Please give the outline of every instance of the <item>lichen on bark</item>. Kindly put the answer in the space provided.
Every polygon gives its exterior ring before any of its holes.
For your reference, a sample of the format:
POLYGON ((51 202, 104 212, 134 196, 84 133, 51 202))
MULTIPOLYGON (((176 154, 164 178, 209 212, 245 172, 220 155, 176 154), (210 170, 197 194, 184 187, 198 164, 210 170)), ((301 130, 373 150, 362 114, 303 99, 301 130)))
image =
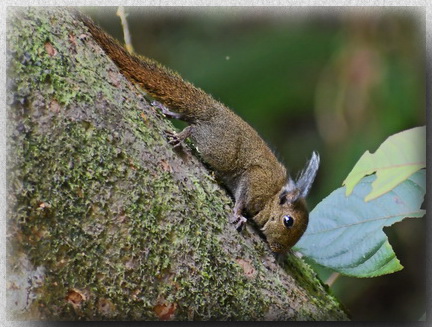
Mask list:
POLYGON ((92 39, 82 24, 65 9, 9 8, 7 41, 8 87, 7 157, 8 224, 7 253, 8 307, 11 317, 17 319, 66 320, 74 319, 97 320, 103 319, 126 320, 207 320, 211 319, 236 320, 288 319, 295 320, 334 320, 347 319, 345 313, 305 263, 291 253, 281 265, 270 252, 265 242, 250 225, 240 234, 227 221, 232 205, 231 199, 212 174, 198 159, 200 153, 187 147, 182 151, 174 151, 164 137, 164 130, 172 130, 173 126, 146 99, 143 92, 128 82, 92 39))

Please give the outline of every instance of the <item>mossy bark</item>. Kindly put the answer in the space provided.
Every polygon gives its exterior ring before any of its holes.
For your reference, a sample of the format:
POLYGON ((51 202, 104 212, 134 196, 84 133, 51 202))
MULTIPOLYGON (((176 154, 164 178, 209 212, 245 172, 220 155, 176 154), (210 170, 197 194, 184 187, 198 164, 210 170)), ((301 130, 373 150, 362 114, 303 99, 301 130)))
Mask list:
POLYGON ((172 125, 144 97, 144 93, 128 82, 92 39, 82 24, 74 19, 66 9, 9 8, 8 13, 7 48, 8 78, 7 166, 8 218, 7 288, 8 312, 13 319, 68 320, 74 319, 153 320, 163 319, 186 320, 253 320, 276 319, 299 320, 347 320, 341 307, 307 265, 292 253, 279 263, 250 225, 239 234, 227 220, 233 204, 226 192, 214 179, 211 172, 197 159, 199 153, 187 147, 182 151, 174 151, 164 137, 164 130, 173 130, 172 125))

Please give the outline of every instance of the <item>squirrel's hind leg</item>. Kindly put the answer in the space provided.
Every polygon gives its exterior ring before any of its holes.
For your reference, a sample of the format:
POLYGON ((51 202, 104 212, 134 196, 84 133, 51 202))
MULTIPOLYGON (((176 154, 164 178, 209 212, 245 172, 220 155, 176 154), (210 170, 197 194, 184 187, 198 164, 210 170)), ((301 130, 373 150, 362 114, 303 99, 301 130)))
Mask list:
MULTIPOLYGON (((188 126, 181 131, 182 132, 176 133, 171 131, 165 130, 165 134, 166 134, 168 139, 168 143, 175 147, 181 146, 185 139, 191 135, 192 127, 193 126, 188 126)), ((154 101, 150 104, 161 109, 162 113, 167 117, 169 118, 182 119, 182 115, 171 111, 165 106, 159 102, 155 101, 154 101)))

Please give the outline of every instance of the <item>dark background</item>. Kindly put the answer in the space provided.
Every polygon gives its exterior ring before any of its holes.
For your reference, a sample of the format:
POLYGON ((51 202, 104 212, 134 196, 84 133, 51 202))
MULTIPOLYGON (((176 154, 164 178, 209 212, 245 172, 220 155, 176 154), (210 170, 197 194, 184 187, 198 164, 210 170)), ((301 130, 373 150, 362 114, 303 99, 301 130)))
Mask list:
MULTIPOLYGON (((352 8, 263 7, 251 8, 227 7, 223 8, 209 7, 198 8, 184 7, 126 7, 133 45, 137 53, 150 57, 179 72, 182 76, 230 107, 253 126, 269 144, 294 175, 301 169, 314 149, 321 154, 321 167, 309 199, 310 209, 341 184, 356 162, 367 149, 373 152, 389 136, 402 130, 425 124, 425 26, 424 13, 413 9, 364 7, 352 8)), ((425 261, 425 219, 418 219, 408 219, 385 230, 404 269, 394 274, 370 279, 339 277, 331 287, 334 294, 346 307, 353 320, 417 321, 424 315, 426 304, 425 261)), ((99 8, 82 8, 108 32, 123 42, 122 29, 114 7, 99 8)), ((324 282, 332 272, 314 266, 324 282)))

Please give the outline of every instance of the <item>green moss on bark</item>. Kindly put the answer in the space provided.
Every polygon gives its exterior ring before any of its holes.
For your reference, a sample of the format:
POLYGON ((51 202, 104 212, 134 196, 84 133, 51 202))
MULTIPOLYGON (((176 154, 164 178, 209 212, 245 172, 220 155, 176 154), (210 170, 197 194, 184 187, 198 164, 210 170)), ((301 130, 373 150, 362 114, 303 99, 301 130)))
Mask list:
POLYGON ((300 259, 289 258, 288 273, 279 266, 263 241, 249 226, 241 235, 226 220, 233 202, 189 150, 176 154, 164 139, 163 131, 174 127, 144 100, 143 93, 127 82, 86 32, 81 23, 74 20, 68 11, 59 8, 47 10, 30 8, 24 10, 10 9, 8 15, 8 186, 8 276, 19 273, 18 258, 24 255, 34 267, 44 267, 43 281, 31 289, 32 301, 24 308, 17 309, 23 318, 50 319, 193 319, 197 320, 218 319, 291 319, 295 320, 346 319, 337 302, 329 296, 313 274, 300 259), (320 306, 324 303, 328 306, 324 311, 320 306))

